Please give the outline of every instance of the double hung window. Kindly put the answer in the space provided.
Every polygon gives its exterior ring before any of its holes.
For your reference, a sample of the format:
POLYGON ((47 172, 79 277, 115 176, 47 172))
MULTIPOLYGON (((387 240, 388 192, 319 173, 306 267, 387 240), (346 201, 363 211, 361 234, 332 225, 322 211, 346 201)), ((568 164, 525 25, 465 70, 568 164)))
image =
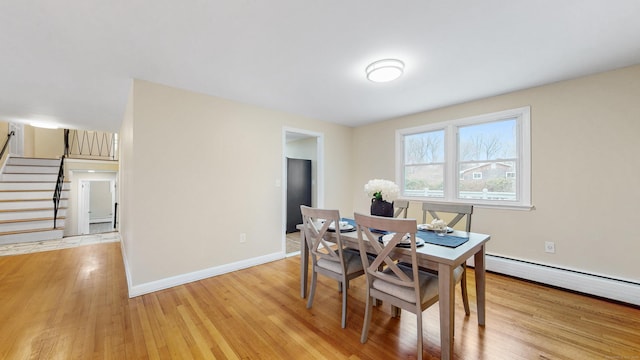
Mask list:
POLYGON ((406 198, 427 199, 512 207, 530 207, 530 107, 524 107, 505 111, 426 125, 414 128, 397 130, 396 137, 397 181, 401 186, 402 197, 406 198))

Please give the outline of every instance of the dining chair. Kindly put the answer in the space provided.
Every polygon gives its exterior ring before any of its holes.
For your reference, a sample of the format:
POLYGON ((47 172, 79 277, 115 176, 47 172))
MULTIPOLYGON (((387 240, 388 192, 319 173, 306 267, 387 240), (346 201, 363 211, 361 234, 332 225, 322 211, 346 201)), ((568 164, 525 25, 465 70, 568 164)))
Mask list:
MULTIPOLYGON (((464 229, 466 232, 470 232, 471 228, 471 218, 473 211, 473 205, 469 204, 455 203, 429 202, 422 202, 423 219, 422 220, 423 223, 428 223, 428 217, 432 219, 441 219, 441 214, 449 214, 449 216, 453 216, 452 219, 447 221, 447 225, 452 228, 457 225, 463 218, 465 222, 464 229)), ((461 282, 461 288, 463 303, 466 316, 470 315, 469 301, 468 299, 466 275, 466 263, 464 263, 455 269, 453 273, 456 283, 461 282)))
POLYGON ((317 273, 339 281, 342 297, 342 317, 341 324, 342 328, 346 328, 347 308, 347 293, 350 280, 364 274, 363 264, 358 253, 350 252, 344 250, 340 234, 340 215, 338 210, 318 209, 300 205, 303 221, 303 229, 312 261, 312 275, 310 287, 310 292, 307 304, 308 309, 312 307, 317 283, 317 273), (334 234, 329 233, 331 223, 334 223, 334 234))
POLYGON ((402 219, 372 216, 354 213, 361 257, 364 266, 367 284, 367 295, 365 315, 361 337, 361 342, 366 344, 372 315, 374 300, 381 300, 390 304, 394 307, 400 308, 416 314, 417 322, 417 358, 422 360, 422 312, 430 306, 437 302, 439 298, 438 287, 438 276, 430 272, 420 270, 417 262, 416 245, 416 238, 417 224, 415 219, 402 219), (399 257, 406 257, 406 251, 400 252, 394 251, 400 242, 406 243, 408 234, 409 240, 410 263, 396 263, 399 257), (370 229, 383 230, 389 234, 383 235, 370 229))
POLYGON ((394 209, 395 207, 394 217, 398 218, 401 214, 403 218, 407 218, 407 214, 409 205, 409 201, 407 200, 395 200, 393 203, 394 209))

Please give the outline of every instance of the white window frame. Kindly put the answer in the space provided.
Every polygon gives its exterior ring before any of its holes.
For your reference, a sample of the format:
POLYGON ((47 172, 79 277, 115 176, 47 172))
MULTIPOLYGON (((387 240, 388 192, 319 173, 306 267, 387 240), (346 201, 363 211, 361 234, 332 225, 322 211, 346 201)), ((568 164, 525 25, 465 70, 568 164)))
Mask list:
POLYGON ((433 123, 415 127, 396 130, 396 182, 402 187, 404 183, 404 137, 408 135, 439 130, 445 130, 445 145, 444 198, 435 198, 423 196, 400 196, 404 199, 415 200, 434 200, 438 201, 470 203, 482 207, 492 207, 516 209, 531 209, 531 141, 530 106, 523 107, 459 119, 433 123), (460 176, 458 172, 457 135, 457 129, 463 126, 474 125, 508 119, 517 118, 518 155, 516 165, 517 173, 515 177, 517 201, 500 200, 462 199, 457 198, 458 190, 458 183, 460 176))

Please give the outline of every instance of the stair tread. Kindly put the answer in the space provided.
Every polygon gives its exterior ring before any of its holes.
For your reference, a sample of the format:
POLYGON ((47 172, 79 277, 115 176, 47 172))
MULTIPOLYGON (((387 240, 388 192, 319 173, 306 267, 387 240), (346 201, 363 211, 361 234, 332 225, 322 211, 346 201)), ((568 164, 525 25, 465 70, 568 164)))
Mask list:
MULTIPOLYGON (((40 180, 36 181, 32 180, 25 180, 21 181, 13 180, 0 180, 0 184, 10 184, 29 183, 50 183, 54 184, 58 182, 56 181, 44 181, 40 180)), ((63 183, 70 183, 70 181, 66 180, 64 180, 63 183)))
POLYGON ((49 165, 31 164, 6 164, 7 167, 25 167, 44 168, 48 168, 58 170, 59 168, 59 166, 55 165, 49 165))
MULTIPOLYGON (((34 218, 22 219, 4 220, 0 220, 0 224, 21 223, 27 222, 44 221, 52 221, 55 219, 52 217, 47 217, 43 218, 34 218)), ((59 216, 58 215, 57 220, 64 220, 67 218, 64 216, 59 216)))
POLYGON ((46 232, 51 231, 60 231, 64 230, 64 227, 57 227, 55 228, 44 228, 36 229, 22 230, 12 231, 0 232, 0 236, 7 235, 27 234, 28 233, 46 232))
MULTIPOLYGON (((2 175, 9 175, 15 178, 8 177, 0 181, 0 193, 6 194, 2 197, 10 197, 16 199, 0 199, 0 204, 22 203, 29 208, 15 209, 0 209, 4 218, 19 217, 30 217, 25 219, 14 219, 0 220, 0 224, 8 224, 12 227, 29 227, 21 224, 26 224, 33 222, 54 221, 53 216, 49 216, 54 210, 52 199, 55 185, 58 181, 51 178, 58 175, 57 168, 59 168, 60 158, 11 157, 8 161, 2 175), (27 193, 39 198, 31 199, 17 199, 21 193, 27 193), (37 202, 51 202, 51 206, 43 205, 37 202), (46 189, 50 185, 52 189, 46 189), (11 213, 17 213, 13 217, 11 213)), ((0 231, 0 236, 31 236, 24 234, 53 233, 63 231, 64 226, 42 228, 40 224, 40 228, 22 230, 0 231)), ((67 217, 58 215, 57 220, 63 222, 67 217)), ((66 188, 71 183, 68 179, 63 181, 66 188)), ((60 201, 69 201, 68 197, 61 197, 60 201)), ((65 195, 69 193, 69 189, 62 188, 65 195)), ((49 235, 37 235, 38 238, 49 235)), ((66 207, 57 208, 64 211, 66 207)))
POLYGON ((55 173, 26 173, 10 171, 6 171, 2 173, 6 175, 12 174, 10 175, 55 175, 57 176, 59 174, 55 173))
MULTIPOLYGON (((54 191, 50 189, 0 189, 0 192, 5 192, 9 193, 16 192, 45 192, 49 193, 54 191)), ((68 189, 64 189, 61 191, 71 191, 68 189)))
MULTIPOLYGON (((49 198, 29 199, 7 199, 1 200, 0 198, 0 203, 5 202, 3 203, 12 202, 26 202, 45 201, 52 201, 52 199, 50 196, 49 198)), ((61 201, 66 200, 68 200, 68 198, 60 198, 61 201)))
POLYGON ((38 160, 60 160, 60 158, 54 158, 38 157, 34 157, 16 156, 12 156, 11 159, 24 159, 31 160, 29 159, 38 160))
MULTIPOLYGON (((44 211, 53 210, 54 208, 52 205, 51 207, 43 208, 34 208, 14 209, 0 209, 0 213, 20 212, 37 211, 44 211)), ((66 211, 67 207, 60 207, 57 209, 61 210, 65 209, 66 211)))

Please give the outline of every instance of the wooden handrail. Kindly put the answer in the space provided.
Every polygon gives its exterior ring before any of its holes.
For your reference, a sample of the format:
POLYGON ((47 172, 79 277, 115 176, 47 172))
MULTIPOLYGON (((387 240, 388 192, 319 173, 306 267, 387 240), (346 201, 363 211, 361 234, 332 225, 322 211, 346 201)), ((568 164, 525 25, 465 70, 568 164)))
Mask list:
POLYGON ((2 159, 7 148, 11 139, 11 137, 15 135, 15 133, 16 132, 12 131, 11 132, 7 134, 7 138, 5 143, 0 153, 0 159, 2 159))

